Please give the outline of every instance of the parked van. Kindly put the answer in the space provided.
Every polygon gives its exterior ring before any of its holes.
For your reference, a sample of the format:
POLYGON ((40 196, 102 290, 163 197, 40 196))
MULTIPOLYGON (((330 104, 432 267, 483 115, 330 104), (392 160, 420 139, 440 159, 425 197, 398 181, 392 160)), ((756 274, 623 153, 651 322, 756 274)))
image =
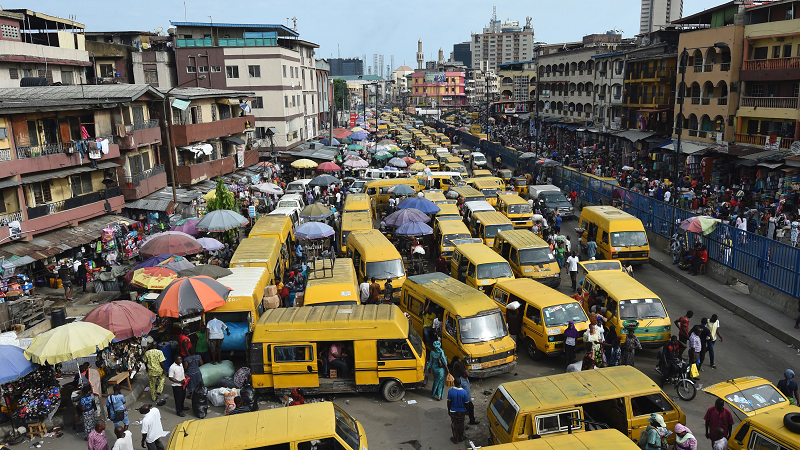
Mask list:
POLYGON ((513 340, 508 334, 504 317, 493 301, 484 294, 442 273, 434 272, 409 277, 403 288, 401 308, 410 315, 410 319, 418 333, 423 333, 423 316, 426 306, 439 318, 442 324, 441 329, 429 331, 441 336, 442 348, 450 365, 457 361, 469 369, 471 377, 482 378, 511 372, 516 365, 515 345, 513 340))
POLYGON ((305 290, 303 306, 328 305, 360 305, 360 298, 357 280, 352 260, 348 258, 337 258, 335 259, 324 259, 315 265, 315 270, 309 271, 305 290))
MULTIPOLYGON (((544 437, 553 434, 565 434, 569 432, 580 433, 590 429, 588 424, 572 422, 572 418, 604 423, 636 442, 646 427, 652 413, 658 413, 663 417, 668 429, 673 430, 676 423, 686 424, 686 416, 679 406, 649 377, 632 366, 618 366, 532 378, 502 384, 495 390, 487 409, 491 444, 498 444, 529 440, 531 436, 544 437)), ((668 440, 674 443, 674 433, 668 440)), ((596 431, 592 431, 588 436, 595 436, 596 431)))
POLYGON ((485 244, 490 247, 493 247, 495 235, 500 231, 505 231, 515 229, 510 220, 504 215, 496 211, 483 211, 474 213, 471 218, 469 226, 473 236, 483 239, 485 244))
POLYGON ((371 215, 372 212, 370 198, 366 193, 349 193, 345 198, 342 212, 366 212, 371 215))
POLYGON ((515 276, 519 278, 530 278, 552 288, 559 288, 561 280, 561 272, 556 259, 547 242, 537 235, 528 230, 507 230, 498 232, 495 236, 493 247, 494 251, 509 262, 515 276))
POLYGON ((364 174, 364 178, 369 179, 389 179, 404 178, 408 176, 405 172, 397 170, 388 170, 376 168, 367 168, 364 174))
POLYGON ((267 286, 273 283, 273 275, 264 267, 231 267, 232 274, 219 278, 218 281, 232 290, 226 299, 225 304, 204 313, 207 322, 213 316, 226 323, 231 334, 225 338, 221 346, 222 351, 246 351, 249 347, 250 339, 256 323, 265 310, 262 300, 267 286))
POLYGON ((486 179, 473 179, 467 184, 480 192, 493 207, 497 205, 498 198, 498 193, 502 192, 502 188, 494 180, 486 179))
POLYGON ((342 216, 338 231, 338 238, 337 242, 339 246, 339 252, 343 257, 346 253, 347 238, 352 231, 363 230, 370 230, 374 228, 371 215, 367 212, 345 212, 342 216))
POLYGON ((478 168, 482 168, 486 166, 487 162, 486 158, 484 154, 480 152, 473 152, 470 156, 470 160, 469 164, 473 169, 478 168))
POLYGON ((441 221, 437 220, 434 225, 433 230, 434 241, 437 243, 438 254, 440 255, 449 263, 452 257, 454 248, 453 239, 465 239, 471 237, 469 230, 461 221, 455 220, 449 220, 441 221))
POLYGON ((229 263, 229 268, 244 267, 262 267, 266 268, 270 274, 267 284, 277 284, 274 280, 282 281, 283 269, 283 263, 281 253, 281 243, 277 238, 269 237, 262 237, 260 238, 248 238, 241 240, 229 263))
POLYGON ((582 284, 582 290, 584 299, 584 308, 588 313, 592 312, 589 300, 591 291, 602 290, 607 294, 605 303, 600 311, 607 319, 605 335, 606 341, 612 341, 611 336, 616 335, 623 343, 626 338, 626 331, 622 325, 626 320, 637 320, 639 324, 635 331, 636 335, 643 347, 659 348, 669 340, 671 335, 671 322, 665 306, 660 298, 646 287, 624 272, 613 271, 595 271, 587 273, 582 284))
POLYGON ((284 190, 284 194, 297 194, 306 195, 311 187, 309 185, 311 179, 299 179, 301 180, 296 180, 289 183, 284 190))
POLYGON ((513 273, 507 261, 491 249, 482 244, 471 243, 456 245, 450 262, 451 276, 466 284, 479 290, 489 293, 495 283, 507 279, 514 279, 513 273))
POLYGON ((306 206, 304 196, 301 194, 286 194, 278 199, 276 207, 279 208, 298 208, 296 209, 301 210, 306 206))
POLYGON ((471 225, 472 216, 476 213, 481 212, 490 212, 496 210, 489 203, 484 200, 465 202, 463 205, 463 211, 462 211, 464 223, 468 225, 466 226, 470 227, 471 225))
POLYGON ((289 408, 266 409, 249 413, 206 418, 202 420, 193 419, 180 423, 170 435, 167 450, 205 450, 209 448, 247 450, 280 449, 301 449, 324 448, 350 450, 367 450, 368 446, 365 430, 359 422, 342 409, 331 402, 320 402, 293 406, 289 408), (263 424, 270 424, 267 429, 263 424))
POLYGON ((597 244, 597 259, 614 259, 633 264, 643 264, 649 261, 649 245, 647 236, 641 220, 612 206, 587 206, 582 209, 580 219, 580 226, 584 231, 579 237, 582 251, 589 240, 595 240, 597 244))
POLYGON ((562 450, 566 449, 575 450, 639 450, 639 446, 626 436, 614 429, 602 429, 587 433, 581 433, 561 435, 548 435, 542 438, 492 446, 492 450, 562 450))
POLYGON ((434 190, 428 189, 424 191, 424 197, 434 203, 435 205, 440 206, 444 204, 451 204, 455 205, 456 201, 452 199, 448 199, 441 190, 434 190))
POLYGON ((373 277, 381 281, 381 296, 383 293, 384 280, 391 279, 393 289, 392 296, 395 302, 399 300, 401 288, 406 279, 405 269, 403 260, 397 249, 379 230, 372 229, 368 230, 351 232, 347 240, 347 257, 352 258, 359 284, 373 277))
POLYGON ((457 220, 461 221, 462 217, 458 208, 455 204, 439 204, 440 211, 434 215, 435 221, 444 221, 457 220))
POLYGON ((486 197, 479 191, 469 186, 462 186, 460 187, 450 188, 450 191, 454 192, 458 196, 457 198, 464 202, 482 201, 486 201, 486 197))
POLYGON ((294 240, 294 232, 292 219, 288 216, 278 215, 267 215, 259 218, 252 228, 248 236, 250 238, 270 237, 278 239, 281 245, 282 272, 288 268, 291 264, 292 254, 291 250, 294 240))
POLYGON ((463 175, 465 174, 454 171, 433 171, 429 172, 423 172, 417 173, 414 177, 418 179, 421 185, 426 186, 426 189, 438 189, 445 190, 465 185, 463 175))
POLYGON ((472 178, 476 178, 491 177, 493 176, 491 171, 486 169, 477 169, 472 171, 472 178))
POLYGON ((252 339, 251 372, 253 387, 280 395, 286 394, 294 388, 301 388, 306 395, 327 395, 337 393, 380 392, 387 401, 397 401, 403 398, 406 390, 417 388, 424 380, 425 351, 421 339, 399 308, 393 305, 329 305, 297 308, 280 308, 267 311, 258 322, 252 339), (328 350, 335 342, 343 347, 348 371, 344 373, 328 366, 328 350))
POLYGON ((400 179, 391 179, 375 180, 369 181, 366 185, 366 192, 370 198, 373 214, 377 219, 381 214, 388 206, 388 201, 391 196, 388 191, 391 188, 396 185, 402 184, 410 186, 416 191, 420 191, 420 185, 417 179, 413 178, 404 178, 400 179))
POLYGON ((517 194, 512 193, 510 194, 498 194, 496 209, 503 214, 514 224, 514 228, 519 229, 530 229, 533 225, 532 214, 532 209, 529 203, 517 194))
POLYGON ((616 260, 590 260, 586 261, 578 262, 578 270, 577 279, 581 281, 585 279, 586 275, 591 272, 600 271, 612 271, 625 272, 621 263, 616 260))
POLYGON ((440 167, 438 160, 434 156, 430 155, 426 155, 421 157, 418 161, 428 167, 432 171, 439 171, 440 167))
POLYGON ((564 334, 569 321, 573 321, 579 333, 576 343, 576 348, 582 348, 582 337, 589 325, 589 320, 580 303, 556 290, 528 278, 521 278, 512 280, 498 281, 490 295, 505 314, 507 305, 515 301, 521 305, 519 311, 523 318, 519 336, 517 338, 517 348, 525 351, 531 359, 538 360, 545 356, 561 356, 564 352, 564 334))

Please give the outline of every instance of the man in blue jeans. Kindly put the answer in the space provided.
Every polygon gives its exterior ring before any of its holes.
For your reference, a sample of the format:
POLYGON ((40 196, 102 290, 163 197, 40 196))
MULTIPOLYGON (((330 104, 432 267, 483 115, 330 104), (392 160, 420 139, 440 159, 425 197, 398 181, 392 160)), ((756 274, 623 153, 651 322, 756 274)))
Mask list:
POLYGON ((706 325, 710 333, 710 338, 707 342, 707 351, 709 355, 709 361, 711 369, 716 369, 715 360, 715 356, 714 347, 718 338, 720 342, 724 341, 719 331, 720 325, 719 319, 717 314, 713 314, 710 319, 706 325))
POLYGON ((454 378, 454 386, 448 391, 447 402, 448 411, 451 418, 451 427, 453 436, 449 439, 454 443, 457 444, 465 440, 465 435, 464 433, 465 427, 466 404, 471 400, 467 395, 466 391, 461 386, 461 378, 454 378))

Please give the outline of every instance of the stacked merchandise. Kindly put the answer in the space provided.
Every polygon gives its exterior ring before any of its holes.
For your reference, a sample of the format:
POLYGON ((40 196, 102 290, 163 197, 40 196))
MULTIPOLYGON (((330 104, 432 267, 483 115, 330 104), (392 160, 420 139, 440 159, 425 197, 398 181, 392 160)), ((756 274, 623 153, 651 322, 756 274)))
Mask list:
POLYGON ((14 419, 22 419, 29 423, 37 422, 46 418, 50 420, 59 407, 61 399, 60 392, 60 387, 51 368, 42 366, 24 377, 8 384, 3 387, 4 391, 17 398, 19 406, 13 413, 14 419))

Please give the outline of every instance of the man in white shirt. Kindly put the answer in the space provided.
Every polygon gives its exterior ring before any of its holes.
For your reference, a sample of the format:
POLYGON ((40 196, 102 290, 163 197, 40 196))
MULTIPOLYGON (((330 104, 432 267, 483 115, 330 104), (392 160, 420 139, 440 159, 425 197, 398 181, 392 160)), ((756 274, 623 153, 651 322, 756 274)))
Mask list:
POLYGON ((179 417, 186 417, 183 412, 184 408, 185 393, 184 384, 185 376, 182 357, 181 356, 177 356, 174 363, 169 367, 168 377, 171 383, 175 400, 176 412, 179 417))
POLYGON ((389 213, 390 213, 394 212, 396 204, 397 201, 396 201, 395 197, 390 197, 388 201, 389 209, 389 213))
POLYGON ((229 335, 231 334, 225 323, 221 321, 214 316, 206 325, 207 331, 207 338, 209 350, 211 354, 212 364, 221 363, 221 347, 224 336, 223 330, 229 335))
POLYGON ((165 450, 164 444, 160 440, 160 438, 166 436, 161 423, 161 418, 159 410, 151 407, 152 406, 148 404, 140 407, 139 412, 144 415, 141 422, 142 428, 142 448, 146 448, 148 450, 165 450))
POLYGON ((365 279, 359 286, 360 296, 360 300, 361 304, 365 304, 368 303, 369 295, 369 291, 370 283, 365 279))
POLYGON ((671 198, 671 192, 669 189, 664 192, 664 201, 665 203, 669 203, 671 198))
POLYGON ((112 448, 112 450, 135 450, 132 442, 132 432, 123 428, 122 426, 117 426, 114 430, 115 435, 117 439, 112 448))
POLYGON ((337 191, 335 195, 336 202, 336 206, 337 210, 341 210, 342 208, 342 193, 337 191))
POLYGON ((577 275, 579 258, 577 257, 576 252, 572 251, 570 255, 566 260, 567 265, 571 280, 573 293, 577 291, 577 275))

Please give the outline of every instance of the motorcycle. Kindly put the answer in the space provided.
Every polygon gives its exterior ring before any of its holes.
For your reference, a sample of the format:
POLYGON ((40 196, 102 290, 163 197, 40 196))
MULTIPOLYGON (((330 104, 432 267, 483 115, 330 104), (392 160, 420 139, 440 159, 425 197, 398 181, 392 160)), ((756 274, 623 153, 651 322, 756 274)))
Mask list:
MULTIPOLYGON (((697 393, 697 388, 690 375, 691 365, 681 359, 680 361, 674 363, 675 370, 670 375, 667 381, 675 386, 678 396, 685 401, 690 401, 694 399, 697 393)), ((656 371, 663 376, 661 364, 656 365, 656 371)))

